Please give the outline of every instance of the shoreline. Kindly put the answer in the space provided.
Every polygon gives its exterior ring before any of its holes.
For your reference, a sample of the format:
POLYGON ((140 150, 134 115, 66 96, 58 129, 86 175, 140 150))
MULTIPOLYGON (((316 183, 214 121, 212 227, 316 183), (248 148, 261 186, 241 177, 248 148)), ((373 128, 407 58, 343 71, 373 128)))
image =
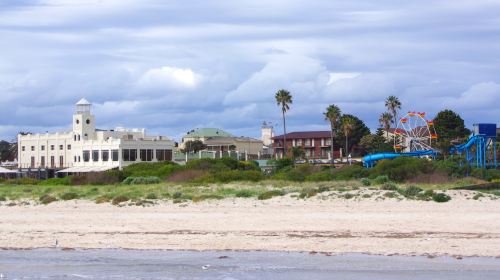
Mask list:
POLYGON ((412 257, 433 259, 436 258, 448 258, 457 260, 468 259, 500 259, 500 254, 495 256, 481 255, 451 255, 446 253, 442 254, 431 254, 427 253, 419 254, 399 254, 401 253, 384 254, 365 252, 338 252, 306 251, 264 250, 226 249, 217 250, 209 249, 204 250, 188 249, 151 249, 129 248, 102 248, 98 247, 94 248, 66 247, 34 247, 28 248, 10 247, 1 247, 0 252, 11 251, 47 251, 72 252, 79 251, 83 252, 88 251, 111 251, 162 252, 178 252, 201 253, 213 253, 222 254, 217 258, 224 259, 228 257, 222 253, 270 253, 301 254, 315 256, 315 255, 329 257, 356 256, 389 257, 412 257))
POLYGON ((233 251, 303 252, 330 255, 357 253, 373 255, 425 256, 430 258, 444 256, 457 258, 470 257, 485 257, 500 258, 500 221, 494 217, 500 217, 500 200, 487 198, 476 200, 470 199, 472 193, 467 191, 447 191, 454 199, 445 203, 393 199, 381 200, 349 200, 319 196, 305 200, 286 196, 263 200, 237 198, 175 204, 170 202, 159 202, 152 206, 117 206, 80 200, 60 201, 45 205, 32 205, 0 206, 0 250, 30 250, 44 248, 53 248, 56 239, 60 250, 115 249, 130 250, 233 251))

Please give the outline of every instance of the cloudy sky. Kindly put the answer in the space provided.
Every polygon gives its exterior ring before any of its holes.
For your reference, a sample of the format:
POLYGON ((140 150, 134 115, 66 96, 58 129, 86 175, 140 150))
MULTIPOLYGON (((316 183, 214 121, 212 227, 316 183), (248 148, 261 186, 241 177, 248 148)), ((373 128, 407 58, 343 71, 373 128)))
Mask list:
POLYGON ((383 100, 389 95, 397 95, 403 103, 403 110, 425 111, 432 115, 445 107, 458 111, 470 125, 476 122, 500 122, 500 0, 343 1, 283 0, 194 1, 144 0, 0 0, 0 139, 13 139, 18 131, 44 132, 69 129, 74 104, 83 96, 93 103, 99 128, 112 128, 116 126, 147 127, 151 133, 171 136, 178 140, 188 130, 198 127, 219 127, 235 134, 258 137, 262 121, 277 122, 277 133, 281 132, 279 108, 275 105, 274 94, 280 88, 289 89, 295 101, 289 113, 289 131, 327 129, 322 113, 327 105, 334 103, 340 106, 343 112, 358 115, 372 129, 376 128, 379 114, 384 111, 383 100))

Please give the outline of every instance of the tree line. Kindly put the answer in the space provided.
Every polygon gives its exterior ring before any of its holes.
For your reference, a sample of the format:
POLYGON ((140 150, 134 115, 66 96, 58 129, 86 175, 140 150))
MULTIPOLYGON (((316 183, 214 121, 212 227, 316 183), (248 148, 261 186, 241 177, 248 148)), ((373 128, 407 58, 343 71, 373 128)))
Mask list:
MULTIPOLYGON (((402 104, 398 97, 391 95, 385 101, 385 105, 386 111, 381 114, 378 119, 379 127, 376 133, 372 134, 362 120, 353 115, 347 114, 343 114, 339 106, 334 104, 328 105, 323 114, 326 121, 329 123, 331 132, 331 141, 330 152, 332 160, 334 153, 334 143, 339 143, 343 138, 345 141, 344 150, 346 155, 350 154, 354 146, 361 148, 361 153, 367 153, 390 152, 394 151, 393 145, 389 137, 389 132, 391 128, 396 126, 398 122, 398 114, 401 109, 402 104)), ((435 130, 438 135, 438 139, 435 144, 435 148, 446 155, 451 146, 465 140, 465 138, 471 133, 465 126, 464 121, 458 114, 448 109, 439 112, 433 120, 435 130)), ((294 158, 303 156, 303 152, 300 147, 292 147, 290 153, 287 152, 286 141, 286 114, 293 103, 293 99, 291 93, 285 89, 281 89, 276 92, 275 97, 276 102, 281 110, 283 126, 284 155, 290 155, 294 158)))

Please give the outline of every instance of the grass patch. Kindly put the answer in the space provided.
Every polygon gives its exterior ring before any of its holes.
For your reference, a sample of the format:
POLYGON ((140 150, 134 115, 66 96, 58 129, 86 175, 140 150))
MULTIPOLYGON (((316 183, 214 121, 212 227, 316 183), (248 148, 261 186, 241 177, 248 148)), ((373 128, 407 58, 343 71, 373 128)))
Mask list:
POLYGON ((63 194, 60 197, 60 199, 65 200, 71 200, 76 199, 78 198, 78 194, 74 192, 67 192, 63 194))
POLYGON ((39 200, 42 204, 46 205, 56 201, 58 200, 53 196, 49 195, 44 195, 40 197, 39 200))
POLYGON ((452 199, 451 198, 451 197, 443 193, 434 193, 432 196, 432 200, 436 202, 441 203, 447 202, 452 199))
POLYGON ((276 196, 281 196, 285 195, 285 192, 281 190, 270 190, 272 191, 267 191, 259 195, 258 194, 258 199, 261 200, 265 200, 270 199, 276 196))
POLYGON ((114 205, 118 205, 123 202, 129 201, 131 199, 128 197, 123 195, 119 195, 115 197, 114 197, 112 201, 113 206, 114 205))

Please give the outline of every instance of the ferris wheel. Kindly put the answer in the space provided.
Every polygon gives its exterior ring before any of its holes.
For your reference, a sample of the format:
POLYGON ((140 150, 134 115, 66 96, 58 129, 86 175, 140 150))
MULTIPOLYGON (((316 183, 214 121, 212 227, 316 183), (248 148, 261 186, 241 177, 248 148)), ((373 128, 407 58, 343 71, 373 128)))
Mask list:
POLYGON ((404 117, 400 118, 395 131, 394 132, 394 148, 396 152, 413 152, 433 150, 432 146, 434 141, 438 138, 434 128, 433 120, 425 120, 425 112, 408 112, 404 117))

